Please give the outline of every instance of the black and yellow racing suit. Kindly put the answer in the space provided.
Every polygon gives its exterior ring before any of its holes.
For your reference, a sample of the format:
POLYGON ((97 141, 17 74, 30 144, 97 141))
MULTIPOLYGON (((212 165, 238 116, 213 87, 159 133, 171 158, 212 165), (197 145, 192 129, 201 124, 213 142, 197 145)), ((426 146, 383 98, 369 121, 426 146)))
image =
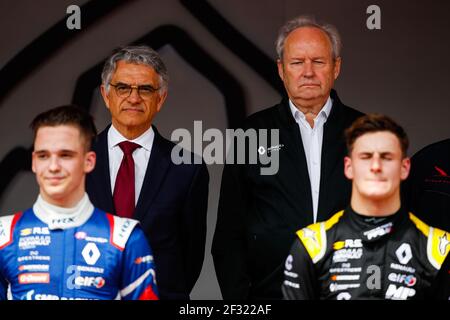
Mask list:
POLYGON ((337 213, 327 221, 311 225, 298 231, 296 239, 286 260, 284 273, 285 279, 282 288, 284 299, 394 299, 399 300, 432 298, 449 299, 449 274, 448 265, 440 271, 450 249, 450 233, 428 226, 411 213, 401 209, 393 215, 384 218, 368 217, 356 213, 350 207, 337 213))

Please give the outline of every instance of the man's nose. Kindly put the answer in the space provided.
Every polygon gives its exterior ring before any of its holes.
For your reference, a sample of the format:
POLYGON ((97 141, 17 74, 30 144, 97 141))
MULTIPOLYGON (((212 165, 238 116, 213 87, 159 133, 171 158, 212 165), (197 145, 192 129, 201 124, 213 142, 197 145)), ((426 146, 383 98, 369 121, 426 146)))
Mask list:
POLYGON ((371 171, 374 172, 380 172, 381 170, 381 161, 380 157, 375 155, 372 160, 371 165, 371 171))
POLYGON ((61 170, 60 169, 60 164, 58 158, 56 156, 52 156, 50 159, 50 161, 49 170, 53 172, 61 170))
POLYGON ((313 65, 311 61, 306 61, 304 64, 304 76, 308 77, 312 77, 314 74, 314 70, 313 65))
POLYGON ((129 102, 134 103, 140 102, 142 99, 140 95, 139 96, 138 88, 135 88, 133 87, 129 96, 127 99, 129 102))

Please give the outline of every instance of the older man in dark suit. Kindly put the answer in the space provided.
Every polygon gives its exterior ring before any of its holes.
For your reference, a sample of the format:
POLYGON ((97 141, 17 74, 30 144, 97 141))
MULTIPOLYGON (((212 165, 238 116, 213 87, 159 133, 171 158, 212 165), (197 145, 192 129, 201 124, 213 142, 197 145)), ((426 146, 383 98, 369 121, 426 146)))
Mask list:
MULTIPOLYGON (((171 158, 172 149, 175 145, 161 136, 152 124, 153 118, 161 109, 167 95, 168 77, 164 63, 155 51, 145 46, 134 46, 120 49, 107 59, 103 69, 101 91, 104 101, 112 116, 112 124, 100 133, 94 147, 97 157, 97 166, 87 179, 87 192, 94 205, 104 210, 122 216, 132 217, 139 220, 153 249, 157 273, 156 277, 161 299, 189 299, 189 295, 199 276, 203 264, 206 233, 206 221, 209 175, 205 164, 187 163, 176 165, 171 158)), ((194 157, 190 154, 183 159, 194 157)))
POLYGON ((261 175, 261 165, 249 165, 229 164, 225 166, 222 181, 217 224, 214 237, 212 254, 222 294, 225 299, 282 299, 281 287, 283 276, 283 264, 293 241, 296 230, 314 222, 325 220, 337 211, 344 208, 349 200, 351 188, 343 173, 343 161, 346 151, 343 132, 361 113, 342 104, 332 87, 340 72, 341 62, 340 52, 341 42, 336 29, 329 25, 320 24, 310 17, 300 17, 288 22, 282 29, 277 41, 278 70, 287 94, 279 104, 250 116, 244 124, 244 129, 279 129, 279 145, 274 146, 279 154, 278 171, 273 175, 261 175))

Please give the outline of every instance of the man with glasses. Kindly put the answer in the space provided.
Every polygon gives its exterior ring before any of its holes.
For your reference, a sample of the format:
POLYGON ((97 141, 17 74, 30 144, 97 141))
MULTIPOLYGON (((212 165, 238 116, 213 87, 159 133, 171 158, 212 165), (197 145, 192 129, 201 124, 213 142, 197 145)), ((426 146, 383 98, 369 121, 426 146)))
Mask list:
POLYGON ((206 233, 206 219, 209 176, 205 164, 174 164, 171 159, 171 154, 174 144, 161 136, 152 124, 155 115, 160 111, 167 96, 168 78, 166 67, 157 52, 146 46, 128 46, 120 49, 107 59, 103 69, 101 91, 104 101, 112 116, 112 123, 99 135, 94 147, 97 157, 97 167, 87 178, 87 191, 94 205, 106 211, 139 220, 154 251, 158 287, 161 299, 189 299, 189 295, 199 276, 203 264, 206 233))

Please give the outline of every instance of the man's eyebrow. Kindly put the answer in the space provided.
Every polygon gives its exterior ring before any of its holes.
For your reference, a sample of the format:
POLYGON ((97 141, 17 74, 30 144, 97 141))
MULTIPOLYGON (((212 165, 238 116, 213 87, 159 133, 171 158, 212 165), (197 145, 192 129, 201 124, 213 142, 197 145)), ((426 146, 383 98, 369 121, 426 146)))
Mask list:
MULTIPOLYGON (((149 83, 144 84, 138 85, 138 87, 150 87, 154 88, 153 84, 149 83)), ((135 87, 132 85, 127 83, 121 82, 120 81, 116 83, 115 86, 119 85, 130 86, 131 88, 131 86, 135 87)))
MULTIPOLYGON (((65 153, 76 154, 77 152, 77 151, 69 149, 64 149, 56 151, 58 153, 65 153)), ((43 149, 39 150, 35 150, 34 153, 49 153, 50 151, 46 149, 43 149)))
POLYGON ((384 152, 380 152, 380 155, 384 156, 385 155, 393 155, 396 153, 392 151, 386 151, 384 152))
POLYGON ((58 150, 58 153, 75 153, 73 154, 77 153, 77 151, 69 149, 61 149, 63 150, 58 150))
POLYGON ((358 152, 357 153, 357 154, 361 154, 361 155, 365 154, 369 155, 370 153, 370 155, 375 153, 379 153, 381 155, 392 155, 396 153, 392 151, 384 151, 380 152, 376 151, 360 151, 358 152))

